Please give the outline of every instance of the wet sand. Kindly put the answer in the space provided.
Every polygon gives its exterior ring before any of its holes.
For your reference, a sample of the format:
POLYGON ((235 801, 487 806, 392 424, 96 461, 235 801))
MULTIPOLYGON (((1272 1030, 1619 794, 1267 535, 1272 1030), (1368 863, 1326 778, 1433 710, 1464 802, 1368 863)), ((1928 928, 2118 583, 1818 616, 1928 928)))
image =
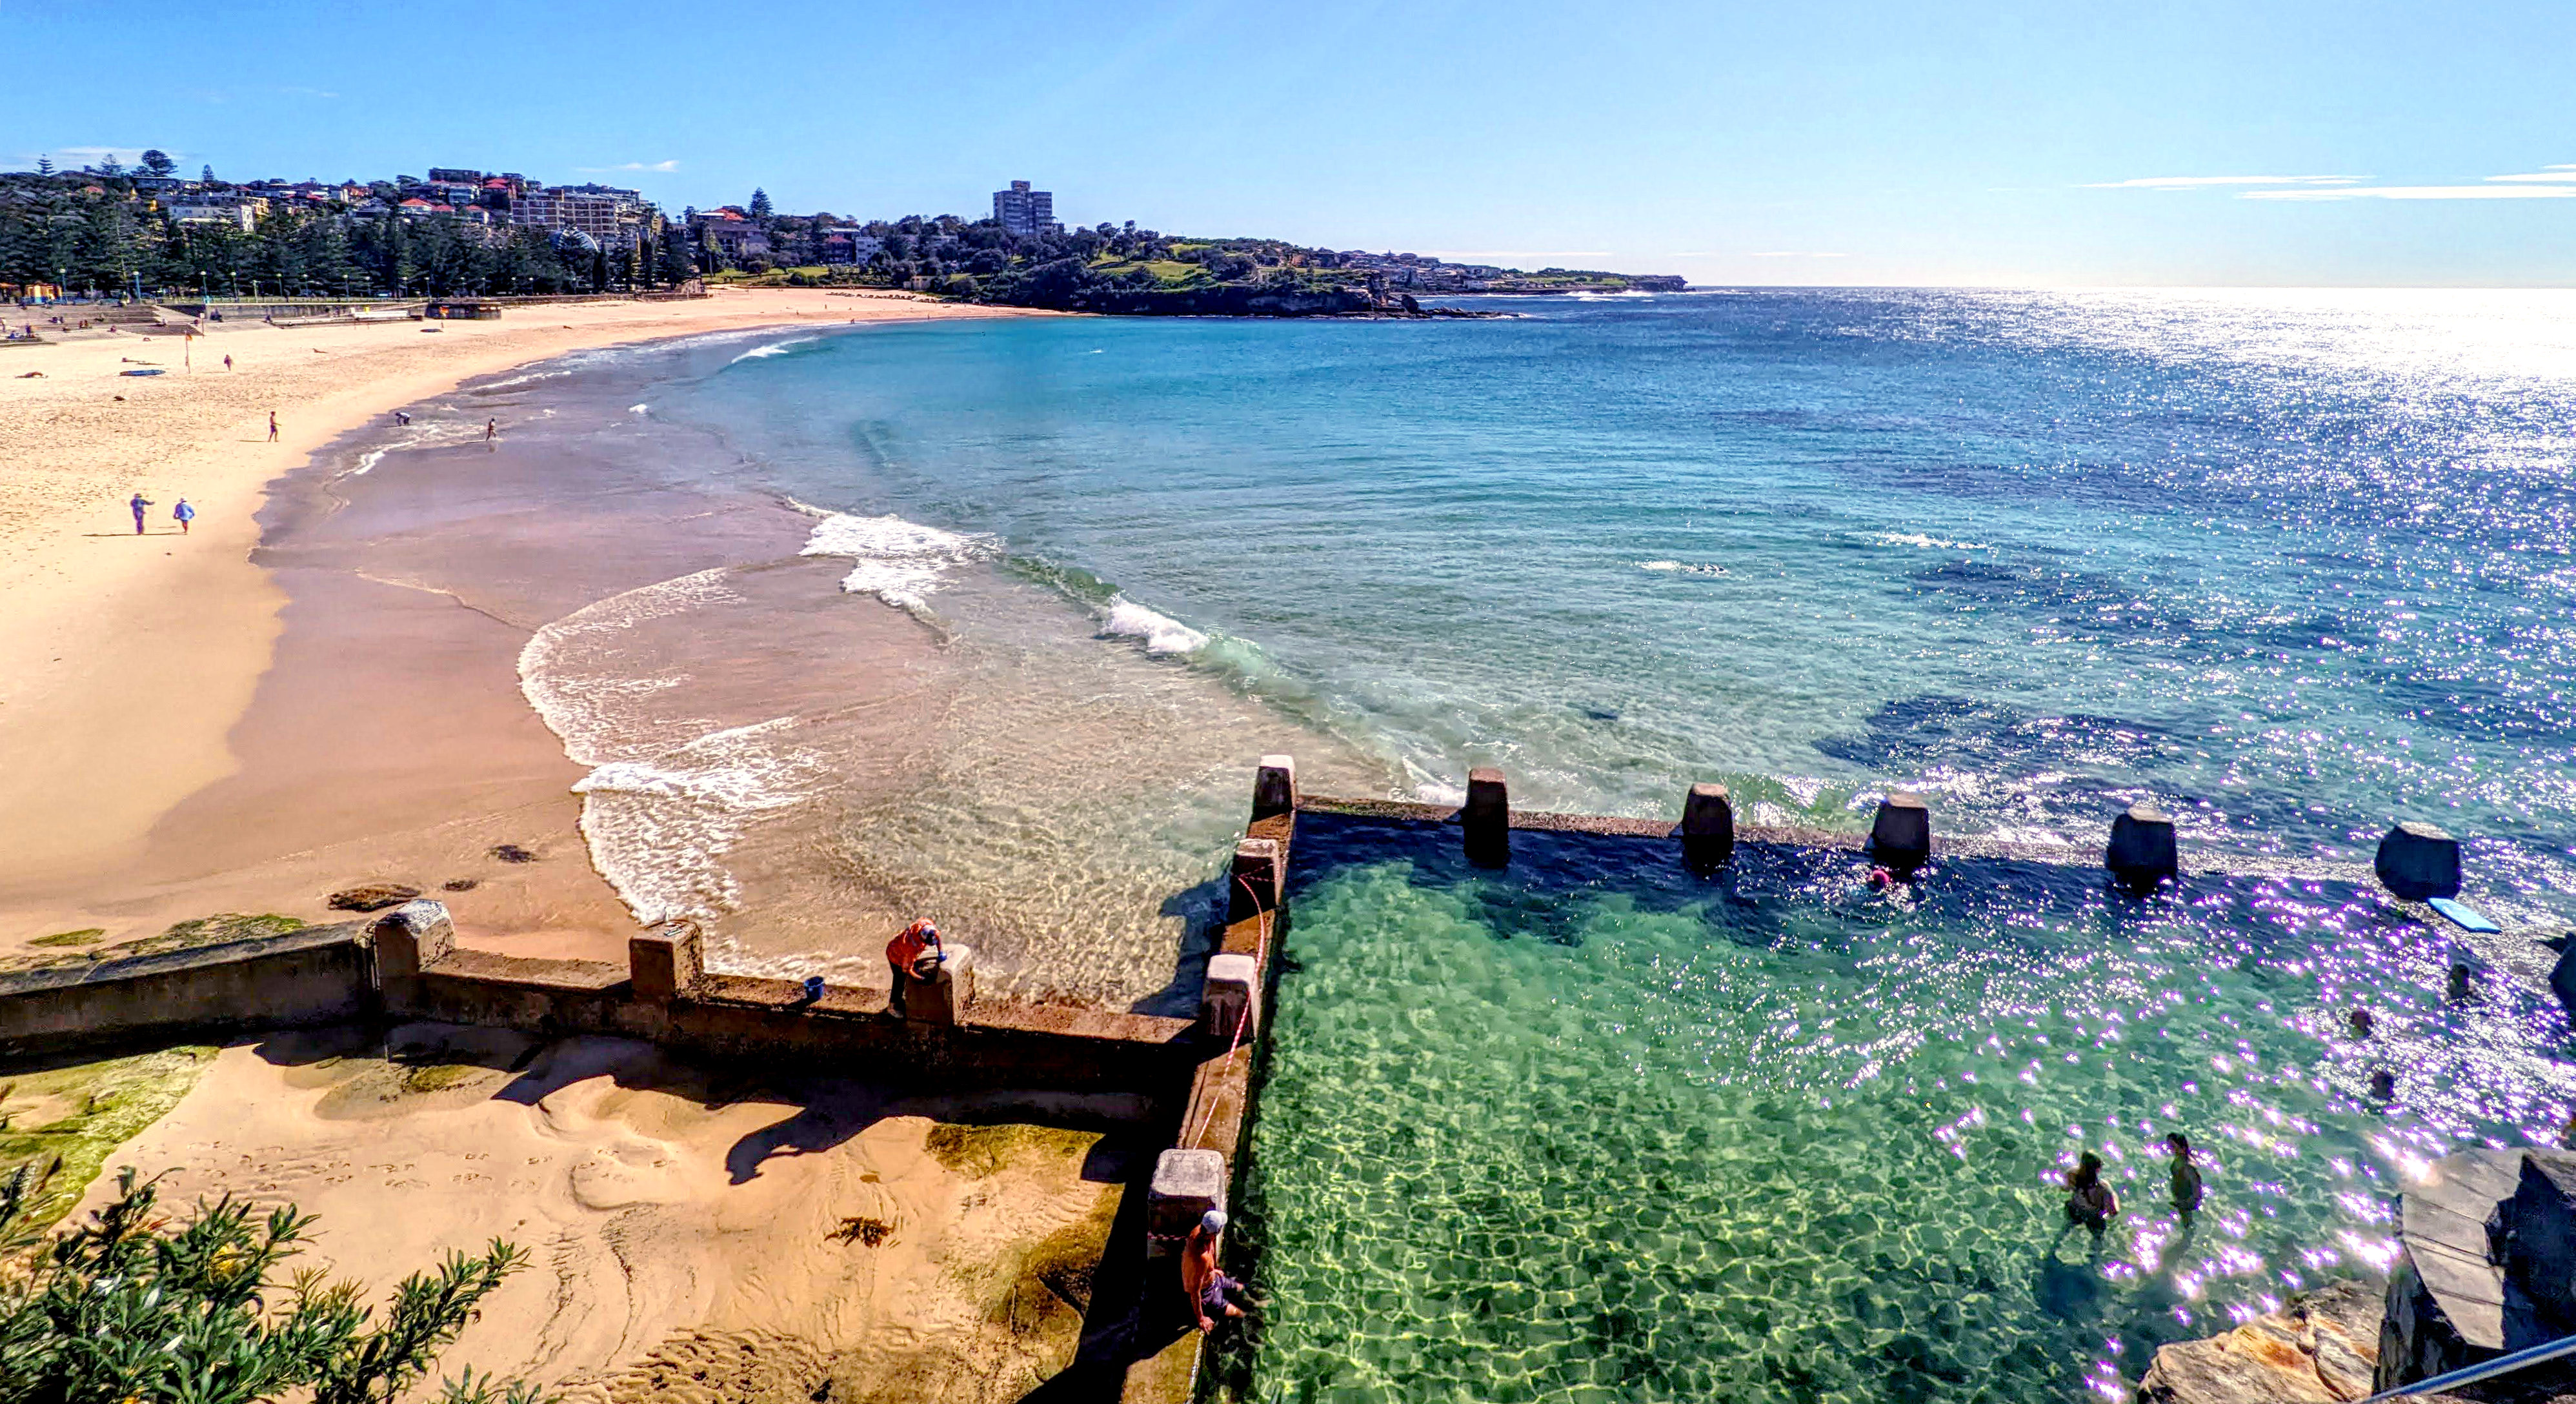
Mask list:
MULTIPOLYGON (((352 1033, 289 1034, 225 1048, 178 1107, 115 1152, 110 1164, 169 1171, 161 1202, 174 1208, 228 1192, 264 1205, 291 1202, 320 1217, 304 1265, 358 1280, 374 1303, 402 1276, 499 1236, 528 1250, 533 1261, 491 1297, 439 1367, 532 1380, 570 1401, 1016 1400, 1071 1360, 1096 1265, 1130 1171, 1132 1099, 1011 1096, 907 1102, 854 1082, 787 1079, 761 1086, 671 1059, 647 1045, 599 1038, 547 1044, 504 1031, 410 1024, 379 1046, 352 1033)), ((83 1213, 113 1193, 112 1174, 92 1185, 83 1213)))
MULTIPOLYGON (((511 665, 524 632, 551 615, 519 618, 411 589, 397 573, 332 595, 290 588, 299 562, 262 553, 255 514, 277 478, 351 429, 476 377, 576 349, 738 327, 988 314, 988 310, 781 289, 678 303, 623 303, 516 309, 500 322, 302 328, 231 327, 184 347, 180 338, 123 336, 12 351, 0 389, 0 557, 0 843, 13 857, 0 879, 0 948, 60 930, 103 926, 115 940, 217 910, 277 911, 319 920, 331 890, 362 880, 473 884, 460 917, 469 938, 528 953, 592 952, 632 923, 582 858, 568 785, 581 774, 519 698, 511 665), (138 490, 153 501, 149 535, 135 537, 123 501, 138 490), (201 511, 193 532, 179 536, 165 514, 181 494, 201 511), (491 851, 505 842, 535 851, 536 863, 503 863, 491 851), (169 370, 156 378, 120 377, 136 358, 169 370), (265 442, 269 407, 285 427, 279 444, 265 442)), ((579 543, 530 537, 520 548, 550 551, 579 543)), ((417 549, 443 551, 421 522, 417 549)))

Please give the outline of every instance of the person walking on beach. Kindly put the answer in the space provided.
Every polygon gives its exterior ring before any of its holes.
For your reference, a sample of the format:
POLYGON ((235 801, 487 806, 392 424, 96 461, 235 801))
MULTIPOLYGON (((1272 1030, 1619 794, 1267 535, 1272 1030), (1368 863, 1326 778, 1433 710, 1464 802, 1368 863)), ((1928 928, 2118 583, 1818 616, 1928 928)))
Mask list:
POLYGON ((1220 1271, 1218 1259, 1220 1240, 1228 1220, 1223 1210, 1209 1209, 1185 1240, 1181 1269, 1182 1284, 1190 1300, 1195 1323, 1202 1334, 1212 1332, 1220 1320, 1243 1317, 1244 1311, 1239 1302, 1245 1285, 1220 1271))
POLYGON ((228 373, 234 369, 233 357, 227 352, 223 358, 223 367, 228 373))
POLYGON ((2202 1175, 2194 1161, 2192 1147, 2185 1132, 2174 1131, 2165 1139, 2172 1158, 2170 1173, 2171 1202, 2187 1222, 2201 1205, 2204 1192, 2202 1175))
POLYGON ((192 521, 197 514, 193 506, 183 497, 178 499, 174 507, 173 517, 181 527, 183 535, 189 534, 192 521))
POLYGON ((145 514, 148 507, 156 504, 145 497, 138 491, 131 500, 129 505, 133 516, 135 527, 135 534, 145 534, 145 514))
POLYGON ((273 410, 268 413, 268 441, 273 443, 279 441, 280 429, 277 412, 273 410))
POLYGON ((497 418, 487 418, 485 442, 493 442, 497 437, 497 418))
POLYGON ((2104 1163, 2097 1154, 2087 1151, 2081 1154, 2078 1165, 2067 1173, 2065 1181, 2069 1194, 2065 1209, 2070 1224, 2085 1226, 2098 1244, 2109 1223, 2121 1210, 2116 1194, 2099 1176, 2104 1163))

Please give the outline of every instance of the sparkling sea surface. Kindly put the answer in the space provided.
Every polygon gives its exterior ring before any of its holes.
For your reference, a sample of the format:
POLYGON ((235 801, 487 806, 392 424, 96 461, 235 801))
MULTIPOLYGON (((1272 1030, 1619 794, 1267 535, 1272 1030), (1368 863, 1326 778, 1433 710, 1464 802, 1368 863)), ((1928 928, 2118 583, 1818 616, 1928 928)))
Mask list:
POLYGON ((2544 993, 2488 976, 2465 1004, 2446 1000, 2447 966, 2463 949, 2341 884, 2206 878, 2145 904, 2113 895, 2089 872, 2039 863, 1950 862, 1910 889, 1873 890, 1857 855, 1751 846, 1716 880, 1691 877, 1663 843, 1521 832, 1505 872, 1468 868, 1455 829, 1307 815, 1300 822, 1293 914, 1243 1216, 1268 1304, 1257 1329, 1223 1354, 1218 1379, 1234 1397, 1307 1401, 2124 1399, 2160 1343, 2220 1332, 2304 1286, 2382 1275, 2392 1255, 2392 1195, 2428 1161, 2459 1147, 2552 1138, 2575 1094, 2563 1016, 2544 993), (2060 1175, 2085 1148, 2102 1155, 2124 1211, 2099 1246, 2065 1222, 2060 1175), (2171 1202, 2164 1135, 2188 1133, 2205 1177, 2204 1205, 2186 1222, 2171 1202), (2351 1009, 2374 1012, 2370 1038, 2350 1035, 2351 1009))
MULTIPOLYGON (((1259 750, 1296 751, 1309 790, 1453 799, 1470 765, 1502 765, 1521 806, 1670 818, 1693 780, 1726 781, 1749 819, 1856 829, 1888 788, 1927 791, 1940 829, 2063 846, 2074 866, 1954 861, 1911 890, 1872 891, 1852 857, 1751 849, 1712 883, 1631 842, 1523 834, 1508 872, 1463 868, 1450 834, 1310 817, 1242 1228, 1270 1305, 1218 1361, 1222 1389, 1261 1400, 2049 1400, 2121 1391, 2160 1341, 2211 1333, 2308 1285, 2387 1262, 2390 1196, 2421 1163, 2462 1145, 2554 1138, 2576 1100, 2555 1005, 2365 889, 2209 873, 2143 907, 2106 895, 2089 866, 2113 812, 2140 797, 2167 805, 2205 868, 2316 858, 2361 862, 2394 818, 2434 819, 2466 840, 2470 899, 2521 924, 2574 918, 2576 293, 1756 291, 1475 303, 1512 319, 1384 323, 1051 319, 739 338, 608 357, 569 375, 593 409, 558 422, 667 479, 753 489, 804 503, 852 608, 903 607, 940 632, 940 724, 923 732, 920 788, 829 813, 781 781, 858 765, 813 722, 849 682, 770 647, 759 707, 615 753, 693 757, 692 786, 637 785, 653 834, 798 832, 761 850, 773 870, 828 849, 819 879, 955 904, 1001 988, 1147 1007, 1186 978, 1259 750), (2064 1227, 2055 1175, 2090 1147, 2129 1209, 2099 1248, 2064 1227), (2166 1200, 2161 1136, 2177 1128, 2204 1148, 2209 1203, 2186 1228, 2166 1200), (2476 1000, 2445 1000, 2452 959, 2480 967, 2476 1000)), ((712 607, 655 604, 654 627, 766 644, 801 615, 765 602, 806 578, 773 571, 712 607)), ((619 642, 582 666, 662 678, 650 649, 619 642)), ((649 843, 602 866, 671 864, 649 843)), ((765 893, 719 872, 690 890, 765 893)))

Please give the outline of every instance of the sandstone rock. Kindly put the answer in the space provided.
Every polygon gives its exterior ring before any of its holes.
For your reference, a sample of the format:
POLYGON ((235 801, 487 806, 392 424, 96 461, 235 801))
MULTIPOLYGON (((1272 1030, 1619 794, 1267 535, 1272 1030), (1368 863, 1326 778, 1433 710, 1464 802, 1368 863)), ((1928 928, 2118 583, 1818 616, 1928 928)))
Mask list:
POLYGON ((2382 1289, 2344 1279, 2290 1299, 2280 1312, 2264 1315, 2222 1336, 2160 1347, 2140 1386, 2137 1398, 2147 1404, 2347 1404, 2372 1394, 2383 1306, 2382 1289))
POLYGON ((399 905, 421 896, 420 889, 408 885, 389 883, 370 883, 357 886, 334 893, 327 900, 332 909, 356 912, 371 912, 399 905))

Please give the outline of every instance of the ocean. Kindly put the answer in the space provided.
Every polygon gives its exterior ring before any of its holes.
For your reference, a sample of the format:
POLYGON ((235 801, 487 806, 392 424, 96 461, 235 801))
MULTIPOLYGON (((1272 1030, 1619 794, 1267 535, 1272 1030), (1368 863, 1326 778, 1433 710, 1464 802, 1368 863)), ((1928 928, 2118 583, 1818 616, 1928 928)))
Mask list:
MULTIPOLYGON (((1741 291, 1475 302, 1508 318, 1390 322, 1036 319, 719 338, 576 358, 457 394, 438 413, 512 425, 504 462, 612 513, 662 572, 546 611, 519 663, 524 691, 584 766, 590 852, 639 917, 708 921, 718 964, 787 974, 862 970, 895 917, 928 912, 981 947, 991 989, 1121 1007, 1183 1009, 1258 755, 1294 752, 1306 792, 1454 799, 1470 766, 1502 766, 1521 806, 1668 818, 1693 781, 1725 781, 1749 819, 1855 829, 1891 787, 1927 793, 1939 830, 2062 848, 2074 866, 1946 863, 1916 892, 1871 892, 1848 858, 1755 855, 1714 888, 1570 839, 1538 840, 1507 875, 1473 872, 1407 834, 1342 824, 1308 840, 1245 1216, 1273 1307, 1223 1364, 1227 1389, 1263 1399, 2054 1399, 2133 1381, 2155 1343, 2221 1328, 2305 1285, 2388 1261, 2388 1198, 2412 1167, 2457 1146, 2554 1135, 2576 1103, 2556 1007, 2361 887, 2258 876, 2289 859, 2361 862, 2395 819, 2432 819, 2464 839, 2471 901, 2541 926, 2576 912, 2576 641, 2563 616, 2576 575, 2576 296, 2558 293, 1741 291), (2150 797, 2177 815, 2197 878, 2143 910, 2114 903, 2088 870, 2114 812, 2150 797), (2133 1209, 2099 1254, 2063 1237, 2050 1177, 2090 1146, 2133 1209), (2161 1135, 2176 1128, 2207 1148, 2212 1202, 2192 1227, 2162 1207, 2161 1135), (2471 1006, 2443 997, 2454 958, 2481 971, 2471 1006), (2340 1032, 2366 1005, 2377 1040, 2340 1032)), ((421 444, 350 480, 468 473, 472 445, 421 444)))

